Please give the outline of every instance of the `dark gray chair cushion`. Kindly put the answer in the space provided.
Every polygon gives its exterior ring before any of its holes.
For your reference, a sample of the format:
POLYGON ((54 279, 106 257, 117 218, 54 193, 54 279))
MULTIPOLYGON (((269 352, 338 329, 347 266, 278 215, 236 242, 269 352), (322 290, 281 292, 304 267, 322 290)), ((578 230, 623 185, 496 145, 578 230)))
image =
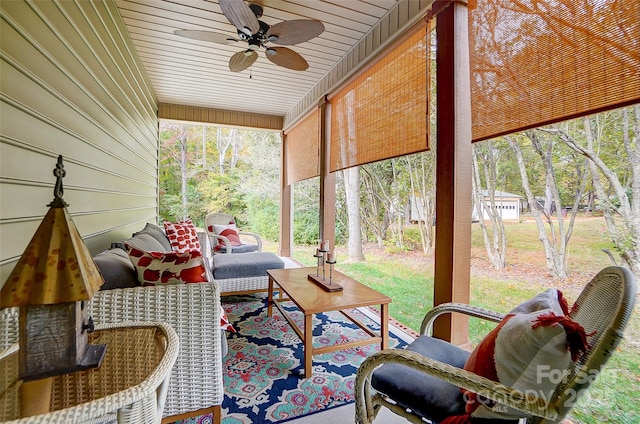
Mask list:
POLYGON ((212 268, 213 278, 216 280, 247 277, 262 276, 266 276, 266 270, 284 268, 284 262, 274 254, 270 252, 251 252, 253 253, 235 254, 217 254, 213 256, 212 263, 212 268))
POLYGON ((96 265, 104 280, 104 284, 101 286, 101 290, 109 290, 119 288, 127 288, 140 286, 135 269, 126 251, 119 249, 110 249, 110 250, 100 253, 93 258, 96 265))
POLYGON ((163 229, 156 225, 151 223, 147 223, 144 228, 144 229, 138 232, 133 234, 133 238, 141 234, 148 234, 155 238, 163 247, 164 251, 168 252, 172 251, 172 247, 168 239, 166 234, 163 229))
MULTIPOLYGON (((456 415, 463 415, 465 411, 465 403, 461 392, 458 387, 432 376, 421 373, 405 365, 389 363, 383 365, 373 373, 371 384, 377 390, 387 395, 404 408, 409 408, 422 416, 438 422, 449 416, 456 415)), ((457 367, 462 368, 470 353, 442 340, 426 336, 420 336, 405 349, 416 352, 431 358, 457 367)))

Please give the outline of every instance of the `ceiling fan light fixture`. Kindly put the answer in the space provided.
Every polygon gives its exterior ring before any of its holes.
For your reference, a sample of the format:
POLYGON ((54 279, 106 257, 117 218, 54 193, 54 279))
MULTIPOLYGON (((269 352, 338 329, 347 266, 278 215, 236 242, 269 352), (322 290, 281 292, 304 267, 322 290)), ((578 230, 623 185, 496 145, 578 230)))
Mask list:
POLYGON ((255 37, 252 38, 248 40, 248 48, 251 50, 258 50, 261 46, 260 40, 255 37))
POLYGON ((253 35, 251 29, 245 26, 242 30, 238 30, 239 34, 242 33, 249 37, 251 37, 253 35))

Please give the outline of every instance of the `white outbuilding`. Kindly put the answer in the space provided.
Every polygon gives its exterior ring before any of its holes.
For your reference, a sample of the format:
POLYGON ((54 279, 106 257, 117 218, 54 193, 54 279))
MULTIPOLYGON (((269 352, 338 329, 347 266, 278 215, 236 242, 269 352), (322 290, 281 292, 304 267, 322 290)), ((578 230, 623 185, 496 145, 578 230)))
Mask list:
MULTIPOLYGON (((496 191, 494 195, 496 208, 498 212, 503 220, 518 220, 520 217, 521 206, 523 197, 519 195, 500 191, 496 191)), ((487 190, 483 191, 485 206, 490 209, 491 202, 487 190)), ((478 220, 478 215, 474 205, 472 217, 474 221, 478 220)), ((486 208, 484 211, 484 219, 488 221, 489 217, 486 208)))

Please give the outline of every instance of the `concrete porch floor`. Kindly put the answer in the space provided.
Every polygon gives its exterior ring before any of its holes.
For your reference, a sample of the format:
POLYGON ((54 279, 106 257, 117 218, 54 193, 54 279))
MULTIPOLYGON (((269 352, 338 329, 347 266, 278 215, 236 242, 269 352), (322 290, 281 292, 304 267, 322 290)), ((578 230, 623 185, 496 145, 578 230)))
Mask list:
MULTIPOLYGON (((353 403, 339 407, 333 409, 308 416, 302 417, 298 419, 286 422, 288 424, 324 424, 328 423, 335 424, 351 424, 355 423, 355 404, 353 403)), ((405 424, 409 422, 407 420, 393 413, 389 410, 385 408, 381 408, 374 422, 376 424, 405 424)))

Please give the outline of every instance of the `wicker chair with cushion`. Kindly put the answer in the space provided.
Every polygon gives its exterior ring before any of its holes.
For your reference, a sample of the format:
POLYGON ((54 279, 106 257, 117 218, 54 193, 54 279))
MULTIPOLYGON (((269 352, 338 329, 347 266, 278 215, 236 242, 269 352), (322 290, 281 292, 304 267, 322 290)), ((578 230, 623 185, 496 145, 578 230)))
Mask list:
POLYGON ((421 326, 421 335, 405 349, 384 350, 369 357, 359 367, 356 378, 356 423, 372 423, 382 405, 415 423, 427 422, 448 424, 525 422, 532 423, 558 423, 569 413, 580 397, 598 375, 618 344, 634 307, 636 287, 633 275, 626 267, 607 267, 599 272, 585 287, 570 311, 559 290, 551 289, 522 304, 506 315, 462 304, 450 303, 437 306, 426 315, 421 326), (444 313, 461 313, 499 323, 471 353, 428 335, 435 319, 444 313))
POLYGON ((238 229, 234 218, 229 214, 221 212, 208 213, 205 218, 205 227, 208 235, 212 253, 237 253, 258 252, 262 252, 262 241, 259 235, 251 232, 241 231, 238 229), (246 243, 241 239, 251 237, 252 242, 254 238, 256 243, 246 243))

